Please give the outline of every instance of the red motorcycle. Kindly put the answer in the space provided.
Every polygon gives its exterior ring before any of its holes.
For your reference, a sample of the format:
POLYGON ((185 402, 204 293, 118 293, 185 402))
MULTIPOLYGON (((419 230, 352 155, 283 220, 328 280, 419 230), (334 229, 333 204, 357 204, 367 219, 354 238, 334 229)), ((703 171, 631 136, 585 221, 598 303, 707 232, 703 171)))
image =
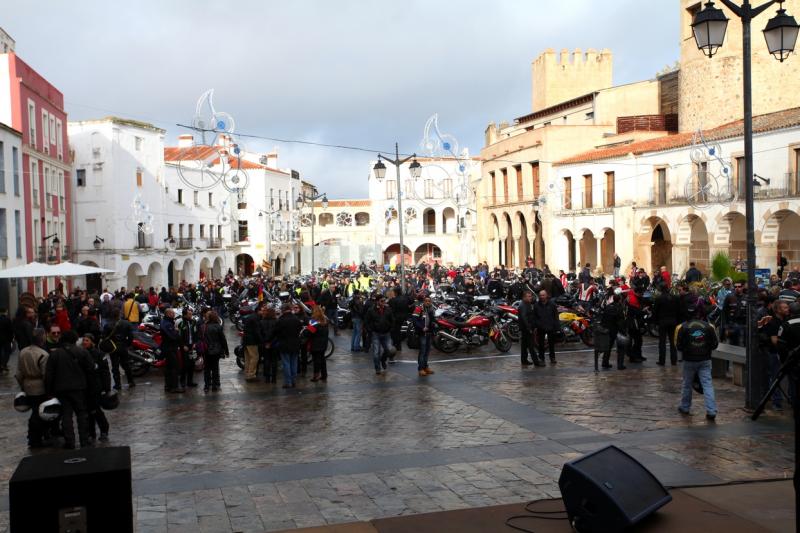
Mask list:
POLYGON ((491 340, 499 351, 504 353, 509 351, 511 347, 511 342, 499 324, 496 314, 489 312, 481 314, 475 314, 464 321, 448 318, 437 318, 436 323, 437 330, 433 337, 433 344, 436 348, 445 353, 453 353, 460 347, 478 347, 486 345, 491 340))

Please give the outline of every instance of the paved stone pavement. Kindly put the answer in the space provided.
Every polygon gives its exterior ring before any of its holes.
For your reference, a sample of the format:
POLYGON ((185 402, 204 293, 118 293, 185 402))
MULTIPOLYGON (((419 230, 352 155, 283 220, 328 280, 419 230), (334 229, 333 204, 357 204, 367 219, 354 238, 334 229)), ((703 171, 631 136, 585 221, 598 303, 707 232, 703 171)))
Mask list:
MULTIPOLYGON (((434 353, 431 366, 437 373, 427 378, 417 377, 414 351, 404 350, 386 376, 375 376, 368 355, 347 353, 348 338, 338 337, 327 384, 302 381, 293 392, 260 382, 246 385, 233 359, 223 361, 222 392, 206 394, 196 389, 179 396, 166 396, 161 376, 152 371, 135 389, 124 389, 122 407, 108 414, 112 425, 110 445, 128 445, 132 448, 136 522, 138 532, 260 532, 442 510, 518 502, 559 496, 557 480, 564 462, 611 443, 631 452, 668 486, 791 477, 793 462, 793 432, 789 415, 768 411, 759 422, 751 422, 742 408, 744 391, 727 380, 714 380, 720 412, 715 424, 705 420, 702 399, 697 396, 689 418, 676 413, 680 384, 680 368, 655 366, 652 339, 646 349, 649 361, 622 371, 593 372, 591 352, 576 344, 561 347, 557 366, 520 368, 518 355, 498 356, 487 349, 447 356, 434 353)), ((25 448, 26 417, 9 408, 0 412, 3 431, 0 435, 0 533, 8 528, 7 481, 21 458, 30 452, 25 448)), ((0 397, 9 404, 16 388, 11 377, 0 375, 0 397)))

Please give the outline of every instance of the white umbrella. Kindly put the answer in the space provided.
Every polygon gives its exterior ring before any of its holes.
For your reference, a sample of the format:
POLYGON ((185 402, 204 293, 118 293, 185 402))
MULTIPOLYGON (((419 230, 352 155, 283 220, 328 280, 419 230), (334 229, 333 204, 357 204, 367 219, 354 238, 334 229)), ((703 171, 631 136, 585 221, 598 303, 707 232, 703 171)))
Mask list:
POLYGON ((115 271, 100 268, 82 265, 78 265, 68 262, 52 265, 35 262, 26 265, 14 267, 0 271, 0 279, 21 278, 50 277, 66 277, 100 273, 110 273, 115 271))

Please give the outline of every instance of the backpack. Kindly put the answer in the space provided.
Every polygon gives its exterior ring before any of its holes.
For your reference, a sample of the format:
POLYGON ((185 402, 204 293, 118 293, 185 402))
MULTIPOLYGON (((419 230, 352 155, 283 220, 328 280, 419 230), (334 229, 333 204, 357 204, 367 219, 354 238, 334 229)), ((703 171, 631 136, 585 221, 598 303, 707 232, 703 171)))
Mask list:
POLYGON ((108 354, 113 353, 117 350, 117 345, 114 341, 113 338, 118 322, 113 326, 109 335, 101 339, 98 344, 98 348, 102 351, 108 354))

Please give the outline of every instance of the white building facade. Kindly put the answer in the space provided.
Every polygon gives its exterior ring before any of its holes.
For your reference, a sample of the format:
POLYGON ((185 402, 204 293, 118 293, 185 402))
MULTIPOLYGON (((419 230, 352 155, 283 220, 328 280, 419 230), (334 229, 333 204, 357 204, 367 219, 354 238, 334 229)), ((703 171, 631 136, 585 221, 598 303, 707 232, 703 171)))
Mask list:
MULTIPOLYGON (((22 182, 24 175, 22 168, 22 133, 0 122, 0 270, 26 264, 25 249, 26 237, 24 219, 24 191, 22 182)), ((17 305, 18 295, 26 290, 21 281, 2 279, 0 283, 0 306, 15 312, 17 305)))
MULTIPOLYGON (((558 189, 549 199, 556 206, 550 226, 555 247, 550 267, 571 270, 588 262, 594 269, 598 264, 606 274, 612 272, 614 252, 619 254, 625 272, 632 261, 649 271, 664 265, 672 272, 682 275, 692 261, 706 274, 710 269, 710 261, 717 252, 726 252, 733 260, 746 258, 744 191, 744 154, 741 120, 703 132, 705 147, 696 134, 686 133, 590 151, 562 161, 555 166, 558 189), (692 151, 696 154, 707 161, 692 162, 692 151)), ((800 264, 800 108, 754 117, 755 223, 756 265, 776 273, 778 253, 788 259, 790 269, 800 264)))

